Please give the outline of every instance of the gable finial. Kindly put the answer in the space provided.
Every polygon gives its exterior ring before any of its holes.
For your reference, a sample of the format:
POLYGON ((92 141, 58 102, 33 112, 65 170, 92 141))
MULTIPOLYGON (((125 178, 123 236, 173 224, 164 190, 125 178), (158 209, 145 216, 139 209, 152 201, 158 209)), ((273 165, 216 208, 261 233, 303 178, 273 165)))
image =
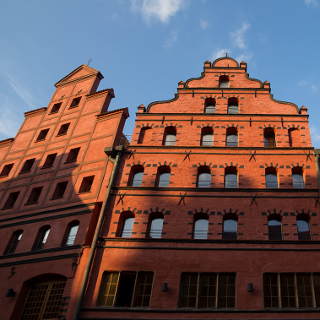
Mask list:
POLYGON ((92 61, 92 58, 89 58, 87 63, 88 67, 92 61))
POLYGON ((228 52, 226 50, 225 55, 225 57, 228 58, 228 52))

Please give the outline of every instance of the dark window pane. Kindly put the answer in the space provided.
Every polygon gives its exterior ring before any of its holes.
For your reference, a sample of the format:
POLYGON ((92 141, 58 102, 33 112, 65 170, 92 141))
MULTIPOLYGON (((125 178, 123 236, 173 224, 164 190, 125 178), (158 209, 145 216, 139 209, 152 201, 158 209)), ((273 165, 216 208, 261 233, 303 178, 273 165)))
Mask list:
POLYGON ((20 191, 16 191, 18 192, 14 192, 10 193, 2 209, 4 210, 13 208, 14 205, 20 193, 20 191))
POLYGON ((281 302, 282 308, 295 308, 296 306, 295 286, 294 281, 294 274, 287 273, 283 273, 281 274, 280 274, 281 294, 281 302))
POLYGON ((39 250, 43 249, 47 241, 50 231, 51 228, 49 226, 45 226, 40 229, 38 233, 32 248, 32 250, 39 250))
POLYGON ((70 107, 71 108, 69 109, 74 108, 78 107, 79 103, 80 103, 81 97, 76 97, 78 98, 74 98, 71 103, 70 107))
POLYGON ((66 181, 62 182, 59 182, 56 186, 54 193, 53 192, 52 200, 63 198, 68 182, 66 181))
POLYGON ((65 123, 67 124, 63 124, 60 128, 58 132, 57 136, 66 135, 70 125, 70 123, 65 123))
POLYGON ((67 158, 65 162, 65 163, 69 163, 76 162, 77 160, 78 155, 80 150, 80 147, 76 147, 78 148, 74 148, 69 151, 67 158))
POLYGON ((267 308, 278 308, 279 306, 279 294, 278 287, 277 274, 275 273, 266 273, 263 278, 264 280, 263 284, 264 288, 264 307, 267 308))
POLYGON ((220 308, 233 308, 235 305, 235 274, 229 273, 221 273, 220 275, 219 273, 218 286, 218 303, 217 307, 220 308))
POLYGON ((298 299, 299 308, 312 308, 313 306, 312 284, 311 281, 311 274, 303 273, 297 273, 296 275, 297 279, 298 299))
POLYGON ((136 272, 121 272, 118 286, 116 299, 115 304, 115 306, 120 307, 130 307, 131 305, 133 294, 134 287, 136 276, 136 272))
POLYGON ((150 299, 153 280, 153 272, 138 272, 135 287, 134 297, 132 306, 135 307, 145 307, 149 306, 149 301, 150 299))
POLYGON ((56 103, 53 105, 51 110, 50 113, 53 114, 58 112, 62 104, 61 101, 60 103, 56 103))
POLYGON ((237 238, 237 221, 233 219, 225 219, 223 223, 223 231, 222 238, 225 240, 236 240, 237 238))
POLYGON ((117 289, 120 273, 121 272, 105 272, 103 275, 101 284, 99 297, 98 302, 99 305, 102 305, 111 307, 114 305, 117 289))
POLYGON ((310 240, 311 238, 310 233, 310 229, 309 222, 305 220, 298 219, 297 222, 298 239, 301 240, 310 240))
POLYGON ((182 273, 181 278, 180 286, 179 307, 191 308, 195 308, 196 306, 197 294, 197 284, 198 274, 196 273, 182 273))
POLYGON ((217 278, 217 274, 213 273, 202 273, 204 274, 200 274, 199 285, 198 306, 198 308, 215 308, 216 306, 216 294, 217 278))
POLYGON ((42 191, 43 187, 42 186, 40 187, 33 188, 28 199, 26 203, 26 205, 30 205, 35 204, 37 203, 42 191))
POLYGON ((79 191, 79 193, 91 192, 90 191, 94 180, 94 176, 87 176, 89 177, 84 177, 81 184, 79 191))
POLYGON ((0 172, 0 177, 5 177, 9 175, 12 168, 13 168, 14 164, 12 163, 10 164, 6 164, 2 169, 1 174, 0 172))
POLYGON ((53 165, 57 155, 57 153, 53 154, 49 154, 46 159, 44 165, 43 163, 42 169, 44 169, 51 168, 53 165))
POLYGON ((4 255, 10 254, 14 253, 18 245, 22 238, 23 232, 22 230, 17 230, 19 231, 15 231, 12 235, 6 248, 4 252, 4 255))
POLYGON ((26 160, 20 172, 20 174, 22 174, 30 172, 33 165, 35 161, 34 157, 33 159, 30 159, 26 160))
POLYGON ((49 129, 45 129, 41 130, 36 140, 36 141, 40 141, 45 139, 49 131, 49 129))
POLYGON ((269 219, 268 224, 269 240, 282 240, 282 226, 280 221, 276 220, 270 220, 269 219))

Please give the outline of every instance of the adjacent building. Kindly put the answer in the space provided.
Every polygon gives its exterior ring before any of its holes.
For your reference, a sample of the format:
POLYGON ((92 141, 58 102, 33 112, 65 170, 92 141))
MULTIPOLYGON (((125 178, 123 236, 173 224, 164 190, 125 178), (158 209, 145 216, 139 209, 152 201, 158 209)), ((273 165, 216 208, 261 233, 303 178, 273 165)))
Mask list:
POLYGON ((99 227, 104 210, 104 202, 114 167, 114 160, 103 151, 106 147, 111 149, 120 144, 125 144, 122 129, 128 114, 127 108, 108 112, 109 103, 114 96, 113 89, 96 90, 103 75, 87 65, 82 65, 55 84, 56 89, 47 107, 42 108, 25 113, 25 119, 15 138, 0 141, 0 302, 0 318, 4 320, 9 319, 71 319, 76 312, 97 237, 96 231, 99 227))

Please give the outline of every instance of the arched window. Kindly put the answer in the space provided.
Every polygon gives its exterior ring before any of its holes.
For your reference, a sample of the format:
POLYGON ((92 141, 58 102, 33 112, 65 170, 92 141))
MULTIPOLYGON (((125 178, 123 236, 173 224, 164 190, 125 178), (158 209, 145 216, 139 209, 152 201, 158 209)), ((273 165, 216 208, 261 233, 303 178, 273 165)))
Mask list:
POLYGON ((299 142, 299 130, 296 128, 289 128, 288 131, 289 141, 289 145, 290 147, 294 147, 298 146, 299 142))
POLYGON ((39 250, 44 249, 45 245, 47 242, 47 241, 51 228, 50 226, 44 226, 42 227, 41 227, 36 237, 35 241, 33 245, 32 250, 39 250))
POLYGON ((214 98, 206 98, 205 101, 204 108, 204 112, 207 113, 213 113, 215 112, 216 102, 214 98))
POLYGON ((17 304, 19 316, 14 319, 30 319, 59 319, 63 318, 63 310, 65 306, 64 291, 67 279, 63 276, 46 274, 30 280, 25 283, 21 292, 21 303, 17 304))
POLYGON ((299 166, 292 168, 292 184, 293 188, 301 189, 304 188, 304 184, 303 171, 302 167, 297 167, 299 166))
POLYGON ((268 224, 268 230, 269 240, 282 240, 282 229, 281 218, 278 216, 277 215, 269 217, 268 224))
POLYGON ((120 222, 118 226, 118 231, 117 233, 119 237, 126 238, 130 238, 132 235, 133 226, 135 217, 133 213, 129 211, 125 211, 127 212, 123 212, 120 217, 120 222))
POLYGON ((173 126, 168 126, 170 127, 166 127, 164 132, 163 145, 168 146, 174 146, 176 143, 176 128, 173 126))
POLYGON ((272 167, 269 167, 265 169, 265 180, 266 188, 278 188, 278 181, 276 168, 272 167))
POLYGON ((200 215, 196 215, 194 219, 194 226, 193 235, 193 239, 207 239, 208 237, 208 232, 209 222, 208 217, 206 214, 202 214, 200 215))
POLYGON ((235 167, 231 166, 226 168, 225 169, 225 188, 236 188, 238 187, 237 168, 235 167))
POLYGON ((223 75, 219 77, 219 87, 222 88, 229 88, 229 77, 225 75, 223 75))
POLYGON ((201 166, 198 168, 197 183, 197 187, 200 188, 207 188, 211 187, 211 172, 209 167, 207 166, 201 166))
POLYGON ((238 100, 237 98, 233 97, 228 99, 228 114, 237 114, 239 113, 238 100))
POLYGON ((62 245, 65 246, 70 246, 74 245, 76 237, 78 232, 79 226, 79 221, 74 221, 70 223, 68 225, 64 236, 62 245))
POLYGON ((298 239, 301 240, 311 240, 310 227, 309 221, 309 217, 305 215, 298 215, 297 218, 297 225, 298 239))
POLYGON ((148 233, 147 233, 150 238, 155 238, 155 239, 163 237, 162 236, 162 232, 163 228, 164 218, 162 213, 155 213, 151 215, 149 221, 148 233))
POLYGON ((237 238, 237 217, 233 216, 225 216, 223 222, 223 226, 222 239, 227 240, 236 240, 237 238))
POLYGON ((146 139, 149 135, 149 134, 151 131, 151 127, 144 127, 142 128, 141 128, 138 139, 138 144, 140 144, 144 143, 146 139))
POLYGON ((4 255, 13 254, 18 246, 18 245, 22 238, 23 232, 23 230, 18 230, 14 232, 11 237, 4 252, 4 255))
POLYGON ((233 147, 237 147, 238 145, 238 135, 237 128, 233 127, 228 127, 226 131, 226 146, 233 147))
POLYGON ((270 127, 264 129, 264 147, 267 148, 274 148, 276 147, 275 136, 274 129, 270 127))
POLYGON ((201 129, 201 146, 212 146, 213 144, 213 131, 212 127, 205 127, 201 129))
POLYGON ((169 166, 160 166, 157 171, 157 174, 155 186, 158 187, 167 187, 170 183, 170 181, 171 171, 169 166))
POLYGON ((141 186, 143 180, 144 170, 143 166, 141 165, 136 165, 132 167, 131 170, 128 182, 128 186, 138 187, 141 186))

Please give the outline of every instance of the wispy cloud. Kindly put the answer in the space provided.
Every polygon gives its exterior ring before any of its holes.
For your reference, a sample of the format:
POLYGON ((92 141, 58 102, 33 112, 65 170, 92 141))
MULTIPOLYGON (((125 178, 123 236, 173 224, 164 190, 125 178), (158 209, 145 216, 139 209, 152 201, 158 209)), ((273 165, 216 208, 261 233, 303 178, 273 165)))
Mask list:
POLYGON ((233 42, 235 47, 239 48, 240 49, 245 49, 247 46, 245 37, 246 33, 250 27, 250 24, 249 24, 245 22, 243 23, 242 23, 241 27, 235 31, 230 33, 231 39, 233 42))
POLYGON ((301 80, 298 82, 298 86, 301 87, 310 88, 313 93, 319 93, 320 91, 320 85, 319 85, 315 83, 310 82, 306 80, 301 80))
POLYGON ((34 97, 29 90, 16 79, 12 74, 6 73, 5 75, 7 79, 9 85, 14 92, 26 105, 31 106, 37 104, 35 103, 35 99, 34 97))
POLYGON ((317 0, 304 0, 304 3, 309 7, 318 7, 319 5, 319 1, 317 0))
POLYGON ((320 129, 312 125, 310 127, 311 136, 313 143, 314 144, 319 145, 320 141, 320 129))
POLYGON ((178 32, 174 30, 170 32, 163 45, 163 47, 168 48, 172 47, 177 40, 178 38, 178 32))
POLYGON ((200 28, 204 30, 205 30, 209 27, 209 23, 208 21, 204 19, 200 19, 200 23, 198 24, 200 24, 200 28))
POLYGON ((253 58, 253 54, 249 52, 244 52, 246 53, 243 53, 237 56, 236 57, 235 59, 239 62, 244 61, 248 62, 249 61, 253 58))
POLYGON ((19 122, 17 116, 19 115, 15 112, 16 106, 11 104, 10 100, 7 96, 1 95, 0 96, 0 111, 1 109, 0 118, 0 140, 5 138, 14 136, 16 133, 18 126, 19 122))
POLYGON ((145 20, 148 21, 157 20, 163 23, 165 23, 186 5, 186 0, 131 0, 131 8, 135 11, 140 12, 145 20))
POLYGON ((231 54, 231 50, 226 48, 220 48, 216 50, 215 50, 212 54, 210 58, 212 60, 219 59, 217 58, 225 57, 227 52, 228 56, 232 55, 231 54))

